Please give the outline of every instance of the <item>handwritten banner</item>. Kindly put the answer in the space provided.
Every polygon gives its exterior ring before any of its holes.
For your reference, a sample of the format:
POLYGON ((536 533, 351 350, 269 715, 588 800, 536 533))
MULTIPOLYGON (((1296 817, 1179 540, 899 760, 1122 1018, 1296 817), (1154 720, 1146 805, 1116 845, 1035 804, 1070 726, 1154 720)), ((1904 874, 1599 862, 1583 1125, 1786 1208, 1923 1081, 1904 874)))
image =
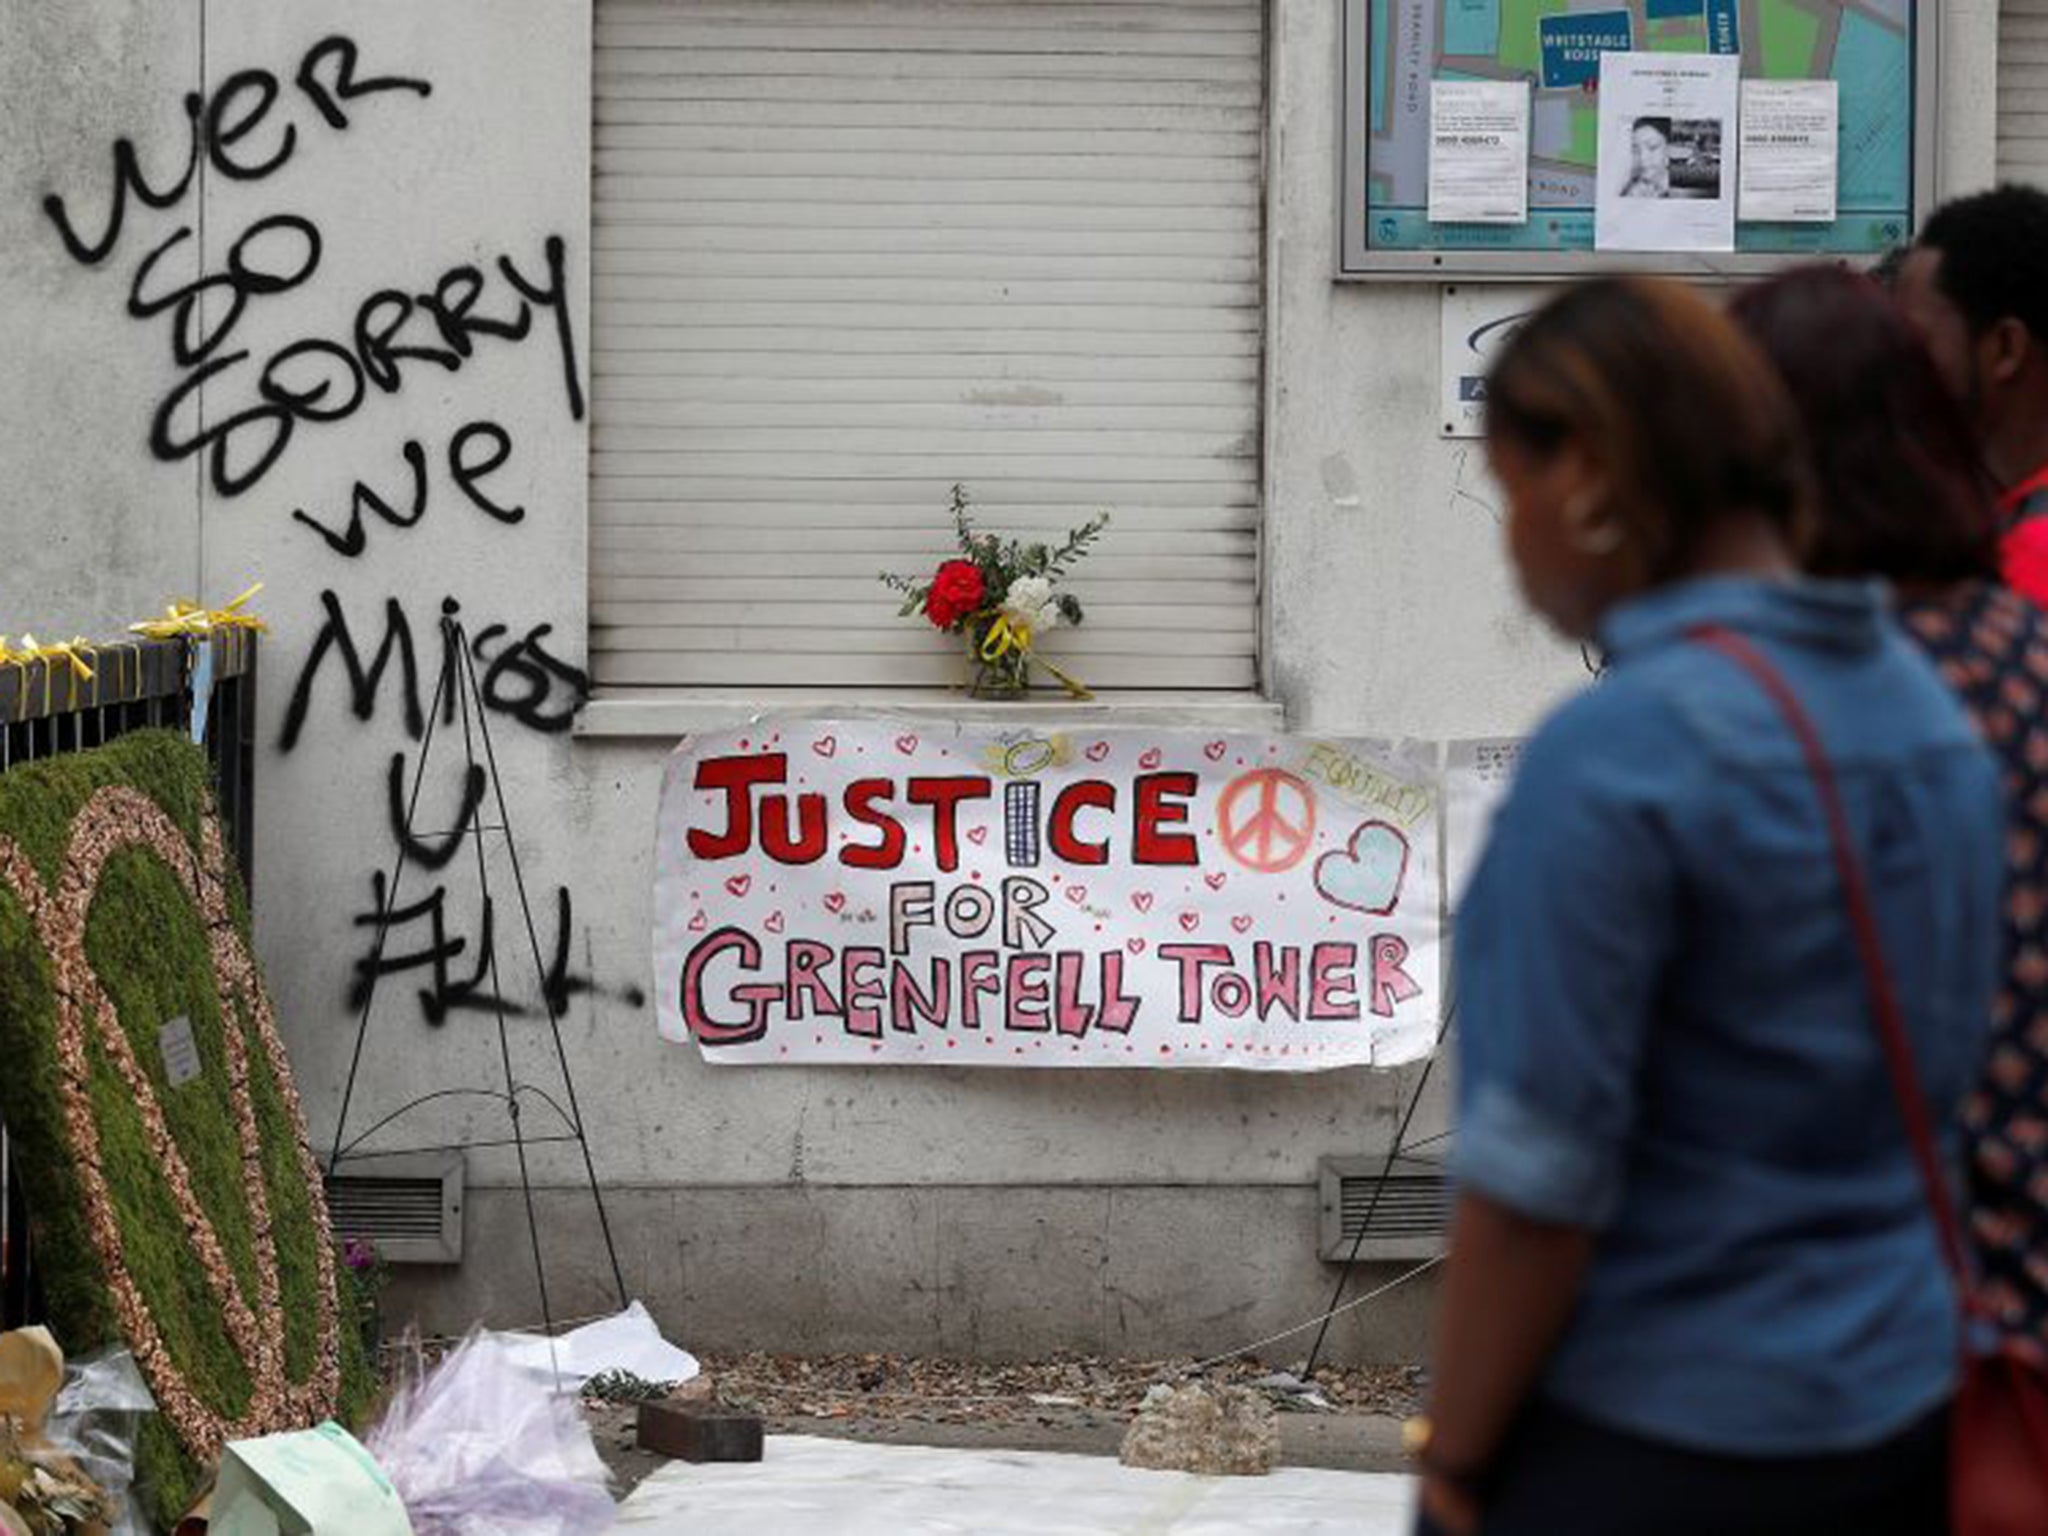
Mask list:
POLYGON ((682 743, 668 764, 659 818, 654 929, 659 1031, 714 1061, 1200 1067, 1301 1071, 1410 1062, 1432 1049, 1439 1017, 1439 795, 1434 753, 1359 741, 1135 729, 1018 730, 924 722, 773 719, 682 743))

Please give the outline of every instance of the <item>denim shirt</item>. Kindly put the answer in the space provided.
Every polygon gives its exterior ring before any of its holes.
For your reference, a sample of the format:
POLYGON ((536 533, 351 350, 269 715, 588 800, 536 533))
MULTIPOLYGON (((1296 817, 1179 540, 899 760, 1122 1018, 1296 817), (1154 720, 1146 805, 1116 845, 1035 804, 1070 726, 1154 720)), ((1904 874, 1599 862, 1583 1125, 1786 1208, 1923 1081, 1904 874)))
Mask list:
POLYGON ((1457 1181, 1528 1217, 1594 1230, 1595 1252, 1574 1313, 1538 1387, 1543 1396, 1613 1428, 1700 1450, 1750 1455, 1813 1454, 1872 1446, 1937 1405, 1951 1389, 1958 1342, 1956 1306, 1883 1060, 1816 791, 1795 740, 1755 680, 1726 657, 1685 638, 1691 625, 1718 622, 1748 637, 1779 667, 1815 722, 1832 759, 1864 863, 1933 1121, 1953 1150, 1957 1107, 1979 1064, 1998 959, 2003 829, 1996 770, 1937 674, 1890 625, 1876 585, 1713 578, 1668 586, 1613 610, 1601 631, 1612 667, 1604 684, 1558 709, 1528 745, 1461 914, 1457 1181))

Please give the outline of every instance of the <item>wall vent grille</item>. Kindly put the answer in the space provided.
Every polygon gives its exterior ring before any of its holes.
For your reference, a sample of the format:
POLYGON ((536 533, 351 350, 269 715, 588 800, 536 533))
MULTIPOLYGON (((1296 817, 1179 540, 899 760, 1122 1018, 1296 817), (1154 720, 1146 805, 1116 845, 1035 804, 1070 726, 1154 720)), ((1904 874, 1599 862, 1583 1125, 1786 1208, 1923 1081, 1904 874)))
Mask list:
POLYGON ((452 1264, 461 1262, 464 1165, 460 1155, 417 1154, 365 1159, 328 1178, 326 1187, 332 1227, 337 1239, 369 1238, 386 1261, 395 1264, 452 1264))
POLYGON ((1317 1255, 1327 1262, 1342 1262, 1351 1256, 1355 1241, 1359 1261, 1398 1261, 1431 1258, 1442 1252, 1453 1193, 1440 1165, 1419 1159, 1398 1157, 1382 1186, 1381 1175, 1387 1160, 1381 1155, 1323 1158, 1320 1165, 1320 1212, 1317 1255))

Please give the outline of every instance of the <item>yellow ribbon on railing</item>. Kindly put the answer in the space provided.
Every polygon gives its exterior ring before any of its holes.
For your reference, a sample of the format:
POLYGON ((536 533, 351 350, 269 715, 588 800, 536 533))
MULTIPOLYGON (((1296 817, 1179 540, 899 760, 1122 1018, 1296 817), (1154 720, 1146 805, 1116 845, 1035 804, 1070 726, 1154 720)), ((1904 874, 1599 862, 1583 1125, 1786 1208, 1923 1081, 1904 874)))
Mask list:
POLYGON ((60 665, 68 665, 80 682, 93 681, 95 672, 87 657, 95 656, 95 647, 81 636, 65 642, 39 643, 32 634, 23 634, 20 649, 12 649, 0 638, 0 665, 15 667, 21 673, 21 685, 17 693, 16 720, 26 719, 29 713, 29 690, 33 667, 39 662, 43 664, 43 709, 47 711, 51 698, 51 678, 60 665))
POLYGON ((221 630, 248 629, 268 633, 268 624, 243 608, 264 586, 259 581, 223 607, 210 609, 186 600, 177 600, 169 604, 164 617, 129 625, 131 632, 158 639, 182 636, 206 636, 221 630))
POLYGON ((983 639, 979 654, 982 661, 993 664, 1014 652, 1045 669, 1077 700, 1088 700, 1094 698, 1090 689, 1056 665, 1037 655, 1032 649, 1033 630, 1030 625, 1013 619, 1007 614, 999 614, 983 639))
POLYGON ((22 638, 23 649, 11 659, 24 663, 38 661, 68 664, 80 681, 91 681, 95 673, 86 658, 94 654, 95 647, 83 637, 75 637, 69 641, 39 644, 31 634, 24 634, 22 638))

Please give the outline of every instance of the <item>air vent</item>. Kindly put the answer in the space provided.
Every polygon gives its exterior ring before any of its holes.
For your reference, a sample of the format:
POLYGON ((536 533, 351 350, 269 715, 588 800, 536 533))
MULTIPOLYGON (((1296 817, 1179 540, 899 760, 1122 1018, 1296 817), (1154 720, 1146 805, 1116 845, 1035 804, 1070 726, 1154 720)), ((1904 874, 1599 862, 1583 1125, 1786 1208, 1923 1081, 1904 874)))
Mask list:
POLYGON ((326 1186, 332 1229, 338 1240, 368 1238, 387 1262, 395 1264, 452 1264, 461 1262, 464 1165, 460 1154, 410 1154, 402 1156, 364 1158, 328 1179, 326 1186))
POLYGON ((1449 1217, 1452 1190, 1439 1165, 1420 1159, 1398 1158, 1382 1181, 1387 1159, 1382 1155, 1323 1158, 1320 1165, 1320 1208, 1318 1258, 1340 1263, 1352 1257, 1354 1242, 1359 1261, 1402 1261, 1433 1257, 1442 1250, 1449 1217))

